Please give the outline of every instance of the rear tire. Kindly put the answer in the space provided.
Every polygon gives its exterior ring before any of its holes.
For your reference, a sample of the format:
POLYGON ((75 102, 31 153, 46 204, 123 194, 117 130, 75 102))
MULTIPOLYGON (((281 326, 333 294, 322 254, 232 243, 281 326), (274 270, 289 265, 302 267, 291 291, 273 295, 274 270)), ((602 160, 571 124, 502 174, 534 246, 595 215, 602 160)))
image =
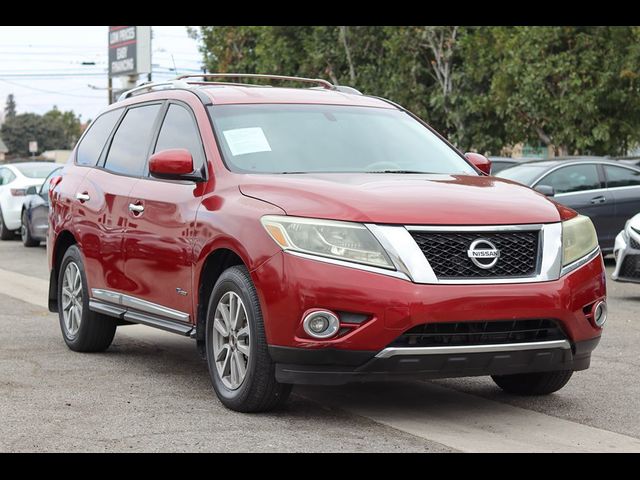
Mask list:
POLYGON ((214 286, 208 306, 206 326, 206 356, 213 387, 219 399, 227 408, 241 412, 261 412, 271 410, 283 404, 289 396, 292 385, 277 383, 275 376, 275 365, 268 352, 266 337, 258 296, 248 271, 244 266, 233 266, 224 271, 214 286), (237 316, 233 314, 234 310, 239 312, 237 316))
POLYGON ((71 350, 81 352, 98 352, 106 350, 110 345, 114 337, 117 325, 115 319, 90 311, 88 289, 84 267, 80 251, 76 245, 72 245, 66 251, 61 264, 58 279, 58 309, 60 325, 64 341, 71 350))
POLYGON ((526 396, 547 395, 559 390, 567 384, 574 371, 553 371, 551 372, 545 372, 522 374, 495 376, 491 377, 497 385, 506 392, 517 395, 526 396))
POLYGON ((13 231, 8 229, 5 224, 1 208, 0 209, 0 240, 9 240, 15 237, 15 235, 13 231))
POLYGON ((28 225, 27 214, 26 210, 23 210, 21 218, 21 237, 24 247, 34 247, 40 245, 40 241, 33 239, 30 232, 28 225))

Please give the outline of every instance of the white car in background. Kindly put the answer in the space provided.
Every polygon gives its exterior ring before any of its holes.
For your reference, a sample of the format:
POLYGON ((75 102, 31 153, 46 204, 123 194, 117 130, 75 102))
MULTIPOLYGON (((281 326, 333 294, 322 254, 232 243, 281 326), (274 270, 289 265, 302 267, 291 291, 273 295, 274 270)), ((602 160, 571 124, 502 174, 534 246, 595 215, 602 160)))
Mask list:
POLYGON ((613 280, 624 282, 633 282, 640 283, 640 212, 625 223, 625 228, 617 236, 615 240, 614 250, 614 254, 616 261, 616 267, 612 275, 613 280))
POLYGON ((0 164, 0 239, 5 240, 13 238, 16 231, 20 229, 21 225, 21 212, 27 188, 31 186, 40 186, 52 170, 61 165, 51 162, 23 162, 25 163, 0 164))

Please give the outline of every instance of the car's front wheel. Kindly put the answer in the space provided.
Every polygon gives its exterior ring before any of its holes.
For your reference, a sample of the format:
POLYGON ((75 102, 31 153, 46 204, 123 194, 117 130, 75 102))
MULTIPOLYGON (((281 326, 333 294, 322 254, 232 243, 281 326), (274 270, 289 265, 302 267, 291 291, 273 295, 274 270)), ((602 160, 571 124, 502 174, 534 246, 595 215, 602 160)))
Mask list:
POLYGON ((115 320, 106 316, 90 311, 88 289, 85 271, 80 251, 77 246, 73 245, 66 251, 61 264, 58 280, 58 304, 59 320, 62 333, 65 342, 70 349, 79 352, 96 352, 105 350, 109 347, 114 337, 117 326, 115 320))
POLYGON ((500 388, 509 393, 526 396, 541 395, 545 395, 550 394, 559 390, 566 385, 574 372, 570 371, 558 371, 508 375, 492 376, 493 380, 500 388))
POLYGON ((233 266, 223 272, 214 287, 209 302, 206 325, 206 354, 210 375, 215 392, 223 404, 230 409, 242 412, 256 412, 270 410, 282 404, 287 399, 292 385, 278 383, 275 378, 275 365, 269 356, 260 306, 256 290, 245 266, 233 266))
POLYGON ((33 239, 28 225, 28 221, 27 214, 26 210, 23 210, 21 218, 21 237, 24 247, 34 247, 39 245, 40 241, 33 239))

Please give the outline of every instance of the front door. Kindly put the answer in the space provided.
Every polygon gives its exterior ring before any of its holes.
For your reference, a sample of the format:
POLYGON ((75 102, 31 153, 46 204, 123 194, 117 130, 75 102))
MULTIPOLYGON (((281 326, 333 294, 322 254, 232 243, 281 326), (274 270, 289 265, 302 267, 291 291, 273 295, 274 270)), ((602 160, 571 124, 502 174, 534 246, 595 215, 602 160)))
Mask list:
MULTIPOLYGON (((128 225, 124 240, 125 271, 131 288, 127 293, 132 296, 172 310, 169 314, 172 318, 180 318, 180 313, 188 315, 193 322, 191 313, 193 299, 197 297, 196 287, 192 284, 193 252, 193 235, 196 214, 203 184, 190 181, 172 181, 153 178, 147 174, 134 187, 129 199, 128 225)), ((190 151, 196 169, 202 168, 205 160, 201 139, 195 119, 189 107, 181 103, 171 102, 167 107, 153 152, 182 147, 190 151)))

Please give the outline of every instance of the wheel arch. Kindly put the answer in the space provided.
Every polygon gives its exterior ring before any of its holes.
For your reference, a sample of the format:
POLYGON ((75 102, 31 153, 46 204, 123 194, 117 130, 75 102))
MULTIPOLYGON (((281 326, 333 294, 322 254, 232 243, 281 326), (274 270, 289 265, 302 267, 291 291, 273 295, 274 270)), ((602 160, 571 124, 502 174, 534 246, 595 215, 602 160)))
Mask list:
POLYGON ((78 243, 73 234, 67 230, 63 230, 57 235, 55 243, 53 247, 52 256, 52 268, 50 274, 48 301, 49 312, 58 312, 57 285, 60 266, 65 253, 69 247, 78 243))

